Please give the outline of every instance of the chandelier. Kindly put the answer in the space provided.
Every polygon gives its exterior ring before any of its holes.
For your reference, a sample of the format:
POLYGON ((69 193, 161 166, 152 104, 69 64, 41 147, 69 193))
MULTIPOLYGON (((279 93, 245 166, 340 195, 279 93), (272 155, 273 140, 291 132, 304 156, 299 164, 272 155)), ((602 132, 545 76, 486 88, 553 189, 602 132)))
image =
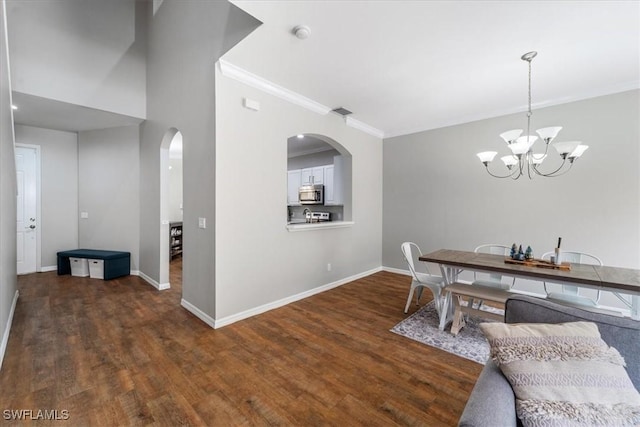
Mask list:
POLYGON ((528 62, 528 103, 526 135, 521 136, 524 130, 520 129, 509 130, 499 135, 506 143, 512 154, 500 157, 508 171, 505 175, 496 175, 489 170, 489 166, 498 152, 492 151, 479 152, 477 155, 490 175, 497 178, 511 178, 515 180, 526 174, 531 180, 536 175, 547 177, 554 177, 559 176, 569 171, 576 160, 588 149, 588 145, 582 145, 580 141, 554 142, 553 146, 563 160, 556 169, 545 172, 540 169, 547 158, 550 144, 562 128, 558 126, 542 128, 536 131, 542 141, 545 145, 544 152, 533 152, 533 146, 539 137, 530 134, 530 128, 532 112, 531 107, 531 63, 538 53, 533 51, 523 55, 521 59, 528 62))

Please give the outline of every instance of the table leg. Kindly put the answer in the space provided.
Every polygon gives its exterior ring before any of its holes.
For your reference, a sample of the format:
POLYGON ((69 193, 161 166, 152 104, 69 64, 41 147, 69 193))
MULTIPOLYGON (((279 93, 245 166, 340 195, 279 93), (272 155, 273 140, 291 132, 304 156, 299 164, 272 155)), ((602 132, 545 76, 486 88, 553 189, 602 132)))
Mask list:
MULTIPOLYGON (((445 327, 448 322, 452 320, 453 316, 454 308, 452 302, 452 297, 450 292, 446 292, 442 303, 441 310, 439 314, 439 330, 444 331, 445 327)), ((457 281, 458 275, 460 270, 445 266, 441 264, 440 267, 442 276, 444 279, 446 285, 452 284, 457 281)))

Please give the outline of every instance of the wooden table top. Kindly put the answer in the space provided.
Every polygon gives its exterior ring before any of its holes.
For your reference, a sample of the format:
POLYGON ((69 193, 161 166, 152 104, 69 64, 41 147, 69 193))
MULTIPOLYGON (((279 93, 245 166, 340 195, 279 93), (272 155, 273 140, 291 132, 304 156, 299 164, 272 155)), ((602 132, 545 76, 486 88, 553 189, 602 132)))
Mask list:
POLYGON ((640 294, 640 270, 603 266, 603 267, 585 264, 571 264, 571 270, 551 269, 504 263, 505 257, 500 255, 455 250, 441 249, 419 257, 419 261, 430 262, 470 270, 500 273, 506 275, 541 280, 588 285, 627 293, 640 294))

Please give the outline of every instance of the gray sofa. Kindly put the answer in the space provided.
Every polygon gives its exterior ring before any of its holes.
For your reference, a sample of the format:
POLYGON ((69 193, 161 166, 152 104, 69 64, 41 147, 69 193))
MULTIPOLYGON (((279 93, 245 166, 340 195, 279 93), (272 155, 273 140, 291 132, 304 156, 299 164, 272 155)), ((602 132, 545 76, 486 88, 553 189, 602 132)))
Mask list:
MULTIPOLYGON (((548 300, 519 295, 506 300, 505 323, 561 323, 575 321, 588 321, 597 323, 602 338, 608 345, 616 348, 625 359, 628 373, 635 387, 640 390, 640 321, 592 312, 559 304, 548 300)), ((459 421, 459 426, 484 426, 491 427, 520 425, 515 409, 515 397, 510 385, 499 369, 492 361, 488 360, 476 383, 459 421)))

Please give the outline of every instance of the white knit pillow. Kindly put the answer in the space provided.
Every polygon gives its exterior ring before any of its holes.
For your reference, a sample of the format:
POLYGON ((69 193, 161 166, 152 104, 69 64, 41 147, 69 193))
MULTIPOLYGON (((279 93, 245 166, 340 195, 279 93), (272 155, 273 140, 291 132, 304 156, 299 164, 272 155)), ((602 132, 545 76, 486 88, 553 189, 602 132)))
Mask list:
POLYGON ((589 322, 572 322, 560 324, 519 324, 485 323, 479 325, 491 345, 491 356, 510 383, 516 396, 516 411, 524 426, 576 426, 580 425, 613 426, 640 426, 640 395, 633 385, 625 369, 625 361, 616 349, 608 346, 601 338, 596 324, 589 322))

